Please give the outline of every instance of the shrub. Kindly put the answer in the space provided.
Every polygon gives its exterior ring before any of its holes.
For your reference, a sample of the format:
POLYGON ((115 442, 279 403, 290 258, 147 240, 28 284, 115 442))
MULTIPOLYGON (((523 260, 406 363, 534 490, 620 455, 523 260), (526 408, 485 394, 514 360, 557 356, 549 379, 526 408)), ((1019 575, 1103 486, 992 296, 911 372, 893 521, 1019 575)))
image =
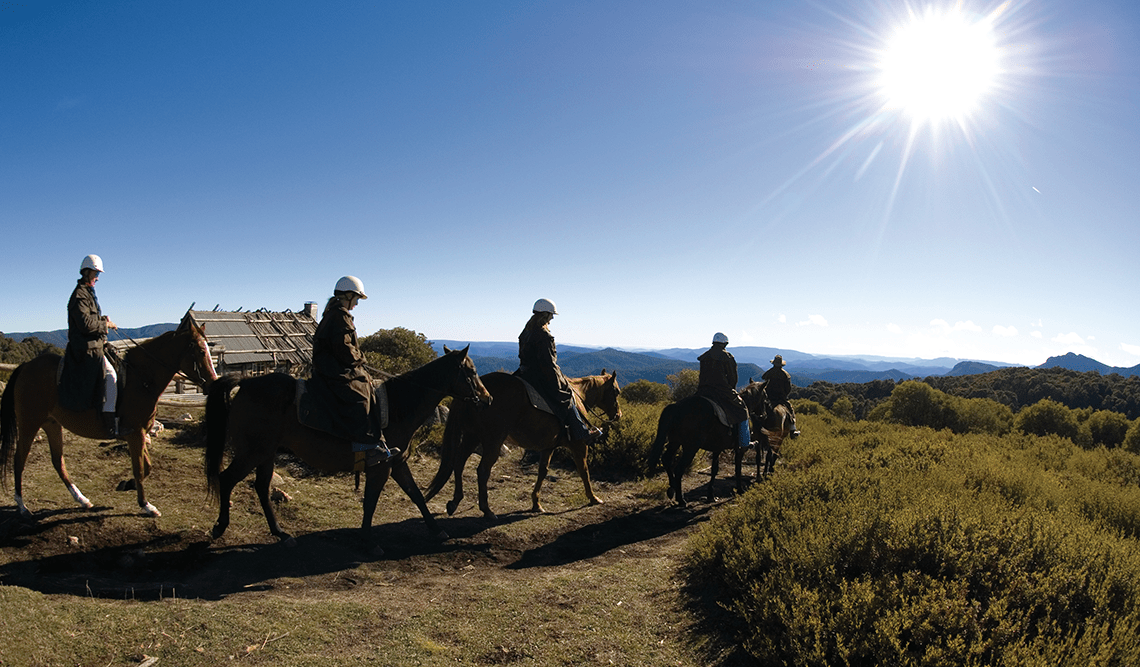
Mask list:
POLYGON ((881 421, 890 421, 909 426, 923 426, 938 430, 947 428, 957 433, 979 433, 1002 434, 1009 432, 1013 423, 1012 411, 1006 406, 991 399, 978 398, 968 399, 946 394, 922 382, 908 381, 896 386, 889 399, 872 410, 869 419, 881 421))
POLYGON ((403 327, 398 327, 388 330, 380 330, 359 340, 359 344, 368 364, 393 375, 398 375, 419 367, 436 358, 436 354, 424 335, 403 327))
POLYGON ((656 434, 657 422, 663 406, 645 403, 634 403, 626 400, 626 387, 621 394, 622 419, 609 427, 607 438, 590 446, 588 464, 592 474, 599 477, 622 478, 642 476, 647 473, 646 462, 649 450, 656 434))
POLYGON ((695 394, 699 384, 699 372, 694 369, 683 369, 674 374, 668 375, 666 379, 672 391, 672 401, 677 402, 695 394))
POLYGON ((1110 448, 1118 447, 1122 445, 1129 430, 1130 423, 1125 415, 1115 412, 1103 410, 1092 412, 1087 421, 1087 425, 1093 445, 1103 445, 1110 448))
POLYGON ((640 379, 621 388, 621 396, 631 403, 655 404, 670 401, 671 391, 667 385, 642 379, 640 379))
POLYGON ((1140 467, 1135 456, 1106 450, 1082 451, 1059 437, 963 435, 868 422, 854 424, 810 418, 812 438, 800 438, 784 452, 789 464, 775 477, 714 518, 691 540, 683 572, 692 601, 711 600, 731 618, 716 617, 718 625, 735 633, 742 647, 761 665, 1035 665, 1140 664, 1140 558, 1133 535, 1140 533, 1140 492, 1131 481, 1140 467), (1054 472, 1042 466, 1060 450, 1082 464, 1054 472))
POLYGON ((1123 444, 1124 448, 1128 451, 1136 454, 1140 454, 1140 419, 1136 419, 1131 425, 1124 439, 1123 444))
POLYGON ((832 404, 831 412, 838 418, 848 421, 855 420, 853 401, 846 395, 842 395, 832 404))
POLYGON ((1028 434, 1041 436, 1054 434, 1076 441, 1079 433, 1079 425, 1071 410, 1060 403, 1047 399, 1042 399, 1033 405, 1026 407, 1017 414, 1015 421, 1015 426, 1018 430, 1028 434))

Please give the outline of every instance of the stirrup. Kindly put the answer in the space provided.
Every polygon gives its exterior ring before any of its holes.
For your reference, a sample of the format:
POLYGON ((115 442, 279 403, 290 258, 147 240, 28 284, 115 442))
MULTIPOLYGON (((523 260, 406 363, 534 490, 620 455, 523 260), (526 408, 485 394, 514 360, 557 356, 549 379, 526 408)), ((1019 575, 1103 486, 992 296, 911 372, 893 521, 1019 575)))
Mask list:
POLYGON ((398 447, 384 447, 379 445, 374 448, 364 451, 358 451, 354 452, 354 472, 361 472, 366 469, 387 461, 400 455, 401 451, 398 447))

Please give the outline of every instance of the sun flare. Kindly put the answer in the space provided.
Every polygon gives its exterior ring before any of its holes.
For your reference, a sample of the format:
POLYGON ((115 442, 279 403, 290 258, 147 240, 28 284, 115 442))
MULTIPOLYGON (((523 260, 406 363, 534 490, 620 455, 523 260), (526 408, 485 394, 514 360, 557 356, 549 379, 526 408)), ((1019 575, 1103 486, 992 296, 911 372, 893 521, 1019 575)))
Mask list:
POLYGON ((961 118, 970 114, 994 86, 999 70, 999 54, 990 20, 985 18, 972 22, 960 13, 931 11, 921 16, 914 16, 909 23, 899 28, 888 41, 879 62, 881 92, 885 96, 887 108, 900 110, 919 123, 961 118))

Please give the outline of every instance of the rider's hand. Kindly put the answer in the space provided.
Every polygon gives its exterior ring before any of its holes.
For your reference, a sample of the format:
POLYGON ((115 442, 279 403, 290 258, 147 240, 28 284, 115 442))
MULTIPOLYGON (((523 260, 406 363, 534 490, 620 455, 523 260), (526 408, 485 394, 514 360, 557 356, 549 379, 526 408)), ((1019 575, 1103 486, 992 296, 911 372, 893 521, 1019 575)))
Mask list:
POLYGON ((109 317, 105 316, 106 323, 108 328, 117 330, 117 325, 110 320, 109 317))

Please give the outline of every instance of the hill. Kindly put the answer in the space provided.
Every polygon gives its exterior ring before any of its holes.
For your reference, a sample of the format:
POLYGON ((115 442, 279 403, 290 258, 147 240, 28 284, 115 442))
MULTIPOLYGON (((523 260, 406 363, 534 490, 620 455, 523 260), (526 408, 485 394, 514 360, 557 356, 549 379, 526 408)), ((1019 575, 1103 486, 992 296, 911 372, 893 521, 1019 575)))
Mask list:
MULTIPOLYGON (((109 340, 128 339, 134 339, 139 340, 156 336, 177 329, 178 323, 164 323, 162 324, 154 324, 136 328, 121 328, 117 330, 112 330, 109 335, 109 340)), ((33 337, 43 342, 62 348, 66 348, 67 342, 67 329, 58 329, 60 330, 23 333, 13 333, 1 334, 17 342, 33 337)))
POLYGON ((1044 364, 1037 367, 1042 369, 1051 368, 1062 368, 1082 372, 1095 371, 1103 375, 1115 373, 1125 377, 1140 375, 1140 365, 1127 368, 1110 366, 1085 356, 1069 352, 1060 356, 1049 357, 1044 364))

